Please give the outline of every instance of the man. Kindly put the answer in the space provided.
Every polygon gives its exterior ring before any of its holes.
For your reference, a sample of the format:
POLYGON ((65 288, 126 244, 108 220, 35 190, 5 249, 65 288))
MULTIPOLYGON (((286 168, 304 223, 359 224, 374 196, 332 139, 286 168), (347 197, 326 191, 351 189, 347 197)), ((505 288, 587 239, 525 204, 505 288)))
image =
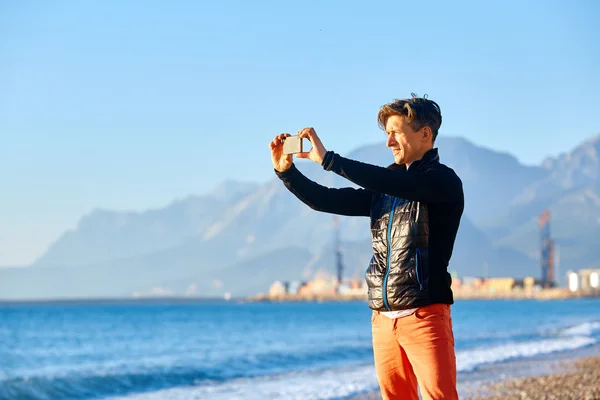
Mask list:
POLYGON ((372 310, 372 334, 375 368, 383 399, 418 399, 418 385, 424 399, 458 399, 456 387, 456 364, 450 307, 453 302, 450 277, 447 270, 464 207, 463 183, 453 170, 441 163, 434 144, 442 119, 439 106, 431 100, 413 95, 410 99, 397 100, 382 107, 378 114, 378 124, 387 134, 386 145, 393 151, 394 163, 386 168, 351 160, 326 149, 313 128, 305 128, 297 134, 312 143, 311 151, 297 154, 297 158, 307 158, 356 184, 361 188, 327 188, 308 179, 294 166, 292 156, 283 154, 283 142, 289 134, 278 134, 270 144, 273 165, 277 175, 291 192, 314 210, 341 215, 370 217, 373 255, 366 272, 369 306, 372 310))

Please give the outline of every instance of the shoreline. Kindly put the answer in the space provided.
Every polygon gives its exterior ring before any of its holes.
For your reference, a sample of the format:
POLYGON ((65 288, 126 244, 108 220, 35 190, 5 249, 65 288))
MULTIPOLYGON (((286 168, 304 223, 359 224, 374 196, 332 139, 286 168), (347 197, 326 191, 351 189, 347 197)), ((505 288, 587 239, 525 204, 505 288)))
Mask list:
MULTIPOLYGON (((484 365, 473 371, 459 372, 457 378, 457 387, 460 400, 503 400, 512 399, 541 400, 567 400, 571 399, 586 400, 600 400, 600 345, 596 344, 569 351, 551 353, 530 358, 520 358, 505 361, 501 363, 484 365)), ((381 400, 380 390, 374 390, 349 397, 344 400, 381 400)))
MULTIPOLYGON (((552 288, 535 291, 503 291, 467 290, 453 290, 453 296, 454 300, 558 300, 588 298, 600 298, 600 291, 596 290, 592 291, 577 291, 573 292, 565 288, 552 288)), ((350 301, 367 301, 367 294, 324 294, 314 293, 304 295, 292 294, 272 295, 264 294, 260 294, 246 298, 245 301, 250 302, 276 303, 287 302, 313 302, 317 301, 321 302, 350 301)))

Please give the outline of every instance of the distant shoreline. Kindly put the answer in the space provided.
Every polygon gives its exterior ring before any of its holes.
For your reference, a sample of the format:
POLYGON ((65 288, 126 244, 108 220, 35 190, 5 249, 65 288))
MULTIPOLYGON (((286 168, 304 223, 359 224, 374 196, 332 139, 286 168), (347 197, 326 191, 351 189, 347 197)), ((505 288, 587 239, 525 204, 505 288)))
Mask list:
MULTIPOLYGON (((534 291, 528 291, 496 292, 472 290, 457 290, 453 291, 454 300, 560 300, 576 298, 600 298, 600 291, 580 291, 572 292, 565 288, 553 288, 534 291)), ((335 302, 344 301, 367 301, 367 295, 348 295, 340 294, 338 295, 313 293, 309 295, 287 294, 270 295, 268 294, 261 294, 247 298, 247 302, 312 302, 316 301, 323 302, 331 301, 335 302)))
MULTIPOLYGON (((221 297, 196 297, 174 296, 157 296, 155 297, 120 297, 72 298, 0 299, 0 306, 7 305, 50 304, 124 304, 147 304, 151 303, 174 304, 217 303, 288 303, 311 302, 315 303, 367 301, 366 297, 356 296, 319 296, 305 297, 293 296, 279 297, 257 296, 225 299, 221 297)), ((580 298, 600 298, 596 295, 584 294, 558 295, 513 295, 486 293, 454 294, 455 301, 468 300, 477 300, 481 301, 492 300, 560 300, 580 298)))

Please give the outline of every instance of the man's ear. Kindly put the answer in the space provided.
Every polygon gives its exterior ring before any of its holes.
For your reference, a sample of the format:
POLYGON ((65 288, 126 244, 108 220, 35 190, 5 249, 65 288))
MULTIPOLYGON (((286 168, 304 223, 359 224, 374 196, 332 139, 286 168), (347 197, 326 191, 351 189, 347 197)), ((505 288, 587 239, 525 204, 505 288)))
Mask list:
POLYGON ((426 142, 427 141, 430 139, 433 139, 433 133, 430 127, 428 126, 424 126, 421 131, 421 135, 422 141, 426 142))

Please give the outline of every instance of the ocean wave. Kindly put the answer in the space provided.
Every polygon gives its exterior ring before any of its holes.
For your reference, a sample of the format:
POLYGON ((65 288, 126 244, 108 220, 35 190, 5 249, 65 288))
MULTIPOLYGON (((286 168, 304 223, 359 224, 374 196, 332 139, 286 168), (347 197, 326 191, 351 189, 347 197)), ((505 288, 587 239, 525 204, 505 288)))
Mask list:
POLYGON ((33 369, 14 371, 10 376, 5 374, 0 378, 0 400, 9 399, 78 399, 99 396, 110 396, 143 391, 154 391, 168 388, 201 384, 206 385, 242 379, 254 379, 266 376, 275 376, 297 369, 308 371, 325 368, 335 368, 343 365, 363 363, 371 357, 372 351, 368 344, 360 345, 333 346, 326 350, 322 349, 301 353, 291 353, 283 351, 276 351, 254 354, 242 354, 234 358, 226 358, 216 362, 202 358, 201 354, 196 358, 192 355, 183 362, 175 357, 144 358, 135 360, 115 360, 105 363, 40 367, 33 369))
POLYGON ((370 365, 361 367, 315 371, 308 373, 292 373, 254 379, 240 379, 218 384, 189 387, 174 388, 152 392, 136 394, 127 396, 116 396, 108 399, 113 400, 203 400, 207 399, 216 400, 255 400, 272 399, 301 400, 339 400, 358 394, 376 390, 378 385, 374 367, 370 365))
POLYGON ((560 333, 565 336, 591 336, 596 333, 600 332, 600 321, 592 321, 586 322, 567 328, 560 333))
POLYGON ((512 359, 532 357, 557 352, 577 349, 598 343, 598 338, 594 335, 600 331, 600 321, 589 321, 564 328, 555 329, 538 339, 521 341, 515 340, 508 341, 494 346, 475 348, 457 352, 457 370, 466 372, 471 371, 482 365, 496 363, 512 359))
POLYGON ((506 343, 498 346, 479 348, 457 352, 457 370, 465 372, 472 371, 478 367, 485 364, 491 364, 518 358, 525 358, 562 351, 571 350, 591 345, 596 343, 596 339, 588 337, 579 336, 570 338, 548 339, 534 341, 506 343))
POLYGON ((156 390, 168 387, 196 384, 201 381, 206 381, 210 378, 204 373, 192 369, 184 370, 171 369, 163 371, 148 371, 136 373, 122 373, 90 375, 75 375, 56 377, 20 377, 5 379, 0 386, 0 399, 41 400, 94 398, 100 395, 116 395, 128 393, 141 389, 156 390))

